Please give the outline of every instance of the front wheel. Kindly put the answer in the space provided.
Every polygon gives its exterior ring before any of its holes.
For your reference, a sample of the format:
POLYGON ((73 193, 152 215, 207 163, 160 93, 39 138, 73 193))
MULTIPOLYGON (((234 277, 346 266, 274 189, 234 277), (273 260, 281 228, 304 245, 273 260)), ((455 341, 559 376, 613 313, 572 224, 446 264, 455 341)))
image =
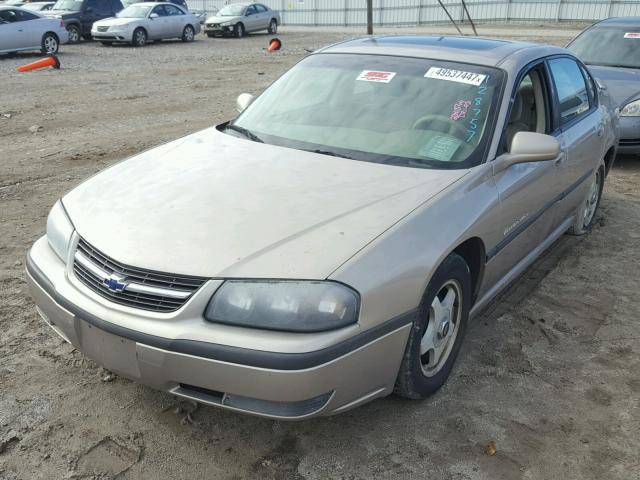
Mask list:
POLYGON ((132 45, 135 47, 142 47, 146 45, 147 41, 147 35, 145 30, 141 28, 139 28, 134 31, 133 36, 132 45))
POLYGON ((190 25, 186 25, 183 30, 182 37, 181 37, 183 42, 189 42, 193 41, 195 36, 195 32, 192 26, 190 25))
POLYGON ((245 34, 245 28, 243 24, 242 23, 238 23, 235 27, 235 36, 238 38, 242 38, 245 34))
POLYGON ((471 294, 471 277, 469 268, 463 258, 453 252, 447 257, 436 271, 428 285, 420 305, 410 333, 394 391, 404 397, 414 399, 423 399, 435 393, 446 381, 456 360, 466 329, 470 306, 471 294))
POLYGON ((72 44, 77 43, 80 41, 81 35, 79 27, 75 25, 69 25, 68 27, 67 25, 67 30, 69 37, 68 41, 72 44))
POLYGON ((41 52, 48 55, 57 54, 59 47, 59 43, 58 39, 56 35, 52 33, 46 33, 43 37, 41 47, 41 52))
POLYGON ((268 33, 271 34, 276 34, 278 26, 277 25, 277 21, 274 19, 272 19, 269 25, 268 29, 268 33))
POLYGON ((588 192, 578 208, 574 222, 569 231, 571 235, 582 235, 588 232, 594 222, 597 210, 599 206, 604 184, 604 172, 603 168, 598 168, 596 172, 592 175, 588 192))

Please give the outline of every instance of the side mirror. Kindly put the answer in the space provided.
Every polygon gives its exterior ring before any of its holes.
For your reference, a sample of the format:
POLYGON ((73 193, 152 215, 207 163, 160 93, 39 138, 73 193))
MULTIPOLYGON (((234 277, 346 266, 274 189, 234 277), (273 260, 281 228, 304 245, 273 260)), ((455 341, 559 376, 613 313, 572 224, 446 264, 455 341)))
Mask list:
POLYGON ((239 113, 242 113, 253 101, 255 97, 252 95, 248 93, 243 93, 238 96, 236 103, 236 108, 239 113))
POLYGON ((515 164, 555 160, 560 155, 561 149, 560 142, 554 137, 549 135, 533 132, 526 132, 517 132, 513 138, 509 152, 499 156, 493 162, 493 170, 494 174, 504 170, 515 164))
POLYGON ((151 13, 149 16, 150 20, 151 19, 159 18, 159 14, 155 13, 151 13))

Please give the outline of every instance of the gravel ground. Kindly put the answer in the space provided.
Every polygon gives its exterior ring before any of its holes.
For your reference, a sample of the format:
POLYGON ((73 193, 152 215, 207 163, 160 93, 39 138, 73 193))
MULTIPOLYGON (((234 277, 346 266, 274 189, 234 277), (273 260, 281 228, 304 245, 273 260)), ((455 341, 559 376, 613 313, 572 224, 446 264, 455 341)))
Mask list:
MULTIPOLYGON (((253 35, 243 41, 200 38, 190 45, 170 41, 140 49, 83 44, 61 48, 62 70, 18 74, 14 68, 39 56, 24 54, 0 61, 0 381, 0 479, 114 478, 317 479, 425 478, 452 479, 640 479, 640 307, 637 259, 640 252, 640 159, 620 158, 608 179, 598 221, 592 232, 584 237, 563 237, 471 325, 456 370, 442 391, 424 403, 388 397, 339 416, 292 424, 254 418, 207 407, 198 407, 109 374, 64 343, 39 320, 25 285, 24 256, 30 244, 44 232, 46 214, 56 199, 87 176, 128 155, 231 118, 237 93, 260 91, 310 49, 357 34, 353 29, 308 30, 289 28, 280 33, 285 49, 273 55, 264 52, 269 36, 253 35), (496 455, 487 455, 487 443, 495 441, 496 455)), ((575 32, 575 26, 552 28, 517 26, 480 27, 481 34, 564 44, 575 32)), ((447 33, 452 29, 402 29, 404 33, 426 31, 447 33)))

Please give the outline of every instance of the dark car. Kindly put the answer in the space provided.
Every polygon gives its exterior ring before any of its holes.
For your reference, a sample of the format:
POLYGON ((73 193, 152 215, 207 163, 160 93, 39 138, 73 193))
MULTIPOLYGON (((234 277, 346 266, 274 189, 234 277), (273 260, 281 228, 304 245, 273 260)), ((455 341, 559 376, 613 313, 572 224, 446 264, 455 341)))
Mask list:
POLYGON ((80 41, 81 37, 87 40, 91 40, 91 29, 94 22, 106 18, 115 16, 116 13, 124 8, 120 0, 58 0, 52 9, 45 14, 48 16, 55 16, 63 19, 69 34, 69 43, 76 43, 80 41))
POLYGON ((640 17, 627 17, 625 18, 610 18, 596 23, 583 31, 566 47, 580 57, 600 83, 607 88, 620 112, 620 132, 619 153, 640 155, 640 17))

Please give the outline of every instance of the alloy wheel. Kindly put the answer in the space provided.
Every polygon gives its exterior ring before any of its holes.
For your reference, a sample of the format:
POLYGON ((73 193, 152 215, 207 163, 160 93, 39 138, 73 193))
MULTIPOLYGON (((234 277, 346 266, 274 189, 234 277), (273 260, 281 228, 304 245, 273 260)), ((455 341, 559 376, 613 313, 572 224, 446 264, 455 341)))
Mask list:
POLYGON ((459 331, 462 311, 461 307, 463 303, 462 290, 459 283, 454 280, 449 280, 440 288, 431 305, 428 312, 429 317, 426 328, 420 343, 420 361, 423 374, 428 377, 432 377, 438 373, 449 357, 459 331))

